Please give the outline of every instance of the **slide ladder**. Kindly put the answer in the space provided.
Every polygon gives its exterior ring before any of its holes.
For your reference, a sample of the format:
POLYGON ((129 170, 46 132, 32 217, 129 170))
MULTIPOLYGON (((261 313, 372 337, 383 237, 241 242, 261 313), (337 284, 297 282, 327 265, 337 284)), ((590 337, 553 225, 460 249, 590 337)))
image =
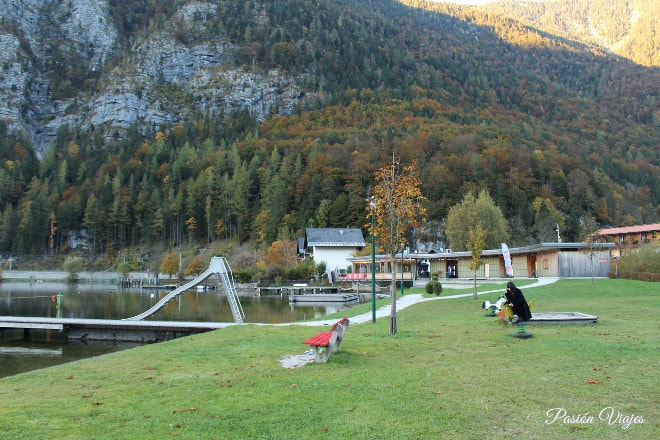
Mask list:
POLYGON ((224 286, 227 297, 235 322, 240 323, 244 322, 245 317, 233 280, 233 275, 230 267, 223 257, 225 268, 229 270, 217 272, 217 276, 219 276, 224 286))
POLYGON ((228 273, 229 265, 224 257, 212 257, 209 268, 191 281, 170 292, 156 303, 156 304, 144 312, 125 320, 141 320, 151 315, 160 309, 168 302, 180 294, 193 287, 201 283, 209 277, 214 274, 219 277, 223 284, 232 312, 235 322, 240 323, 244 322, 244 314, 236 291, 231 272, 228 273))

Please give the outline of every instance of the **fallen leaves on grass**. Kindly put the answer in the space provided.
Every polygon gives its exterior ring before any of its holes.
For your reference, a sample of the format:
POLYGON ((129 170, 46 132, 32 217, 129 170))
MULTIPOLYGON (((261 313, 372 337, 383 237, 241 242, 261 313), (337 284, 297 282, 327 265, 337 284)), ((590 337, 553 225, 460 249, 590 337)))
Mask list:
POLYGON ((599 384, 600 382, 599 380, 593 379, 587 379, 586 378, 585 383, 590 384, 599 384))
POLYGON ((193 408, 178 408, 174 410, 174 413, 187 412, 192 412, 197 411, 197 408, 195 407, 191 407, 193 408))

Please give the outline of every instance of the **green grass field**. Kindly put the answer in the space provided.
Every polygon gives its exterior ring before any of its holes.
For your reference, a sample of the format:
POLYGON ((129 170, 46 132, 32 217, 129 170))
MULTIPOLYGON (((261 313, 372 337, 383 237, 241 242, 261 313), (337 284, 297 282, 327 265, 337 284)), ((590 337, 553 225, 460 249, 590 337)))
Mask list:
MULTIPOLYGON (((593 287, 590 280, 565 280, 539 288, 522 287, 528 300, 536 298, 535 311, 576 311, 599 316, 598 324, 576 325, 527 325, 534 337, 522 340, 509 336, 516 329, 485 316, 480 303, 485 299, 496 300, 497 294, 455 299, 439 299, 413 305, 398 313, 398 335, 388 336, 388 319, 350 325, 340 349, 326 364, 312 364, 288 370, 279 363, 281 357, 306 351, 301 342, 324 327, 246 325, 133 349, 96 358, 0 379, 0 439, 54 439, 455 439, 517 438, 530 439, 660 439, 659 321, 660 284, 621 280, 596 280, 593 287)), ((348 314, 368 312, 369 303, 350 310, 348 314)), ((458 292, 445 288, 444 296, 458 292)))

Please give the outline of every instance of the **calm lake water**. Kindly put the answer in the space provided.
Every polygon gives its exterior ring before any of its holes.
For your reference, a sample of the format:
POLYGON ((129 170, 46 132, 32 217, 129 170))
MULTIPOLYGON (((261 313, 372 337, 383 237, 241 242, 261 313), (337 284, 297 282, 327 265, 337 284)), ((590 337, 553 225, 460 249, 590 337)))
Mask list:
MULTIPOLYGON (((0 286, 0 315, 13 316, 57 317, 57 304, 53 296, 62 293, 61 318, 120 319, 134 316, 148 309, 166 294, 167 290, 139 289, 119 289, 115 285, 87 284, 2 282, 0 286)), ((69 341, 64 334, 54 331, 31 331, 29 339, 24 339, 22 331, 5 331, 0 343, 0 377, 6 376, 134 347, 139 344, 87 341, 69 341)), ((199 292, 193 290, 184 292, 147 319, 161 321, 235 322, 223 289, 199 292)), ((320 317, 346 308, 355 304, 302 305, 295 303, 290 304, 287 297, 273 296, 254 297, 249 291, 239 297, 245 314, 245 323, 279 323, 292 322, 320 317)))

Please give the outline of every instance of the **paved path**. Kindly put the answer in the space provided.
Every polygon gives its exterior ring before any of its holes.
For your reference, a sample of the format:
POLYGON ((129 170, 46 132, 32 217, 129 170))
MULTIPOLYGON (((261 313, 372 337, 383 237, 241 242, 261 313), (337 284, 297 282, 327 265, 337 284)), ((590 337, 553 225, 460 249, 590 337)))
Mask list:
MULTIPOLYGON (((473 292, 452 295, 429 297, 425 297, 421 294, 408 294, 397 298, 397 312, 404 309, 409 306, 422 302, 441 300, 446 300, 472 296, 473 292)), ((520 288, 524 290, 553 283, 559 280, 559 278, 549 277, 543 277, 537 279, 536 283, 527 285, 520 288)), ((366 313, 349 318, 351 324, 358 324, 372 321, 372 311, 366 313)), ((384 317, 389 317, 390 313, 391 305, 389 304, 376 310, 376 319, 384 317)), ((296 323, 295 324, 312 326, 325 325, 329 325, 333 324, 335 320, 328 321, 326 320, 320 320, 318 321, 312 321, 296 323)), ((503 294, 505 289, 497 289, 482 292, 478 292, 478 295, 490 294, 494 293, 503 294)), ((445 293, 448 289, 444 289, 445 293)), ((288 323, 289 325, 294 323, 288 323)))

